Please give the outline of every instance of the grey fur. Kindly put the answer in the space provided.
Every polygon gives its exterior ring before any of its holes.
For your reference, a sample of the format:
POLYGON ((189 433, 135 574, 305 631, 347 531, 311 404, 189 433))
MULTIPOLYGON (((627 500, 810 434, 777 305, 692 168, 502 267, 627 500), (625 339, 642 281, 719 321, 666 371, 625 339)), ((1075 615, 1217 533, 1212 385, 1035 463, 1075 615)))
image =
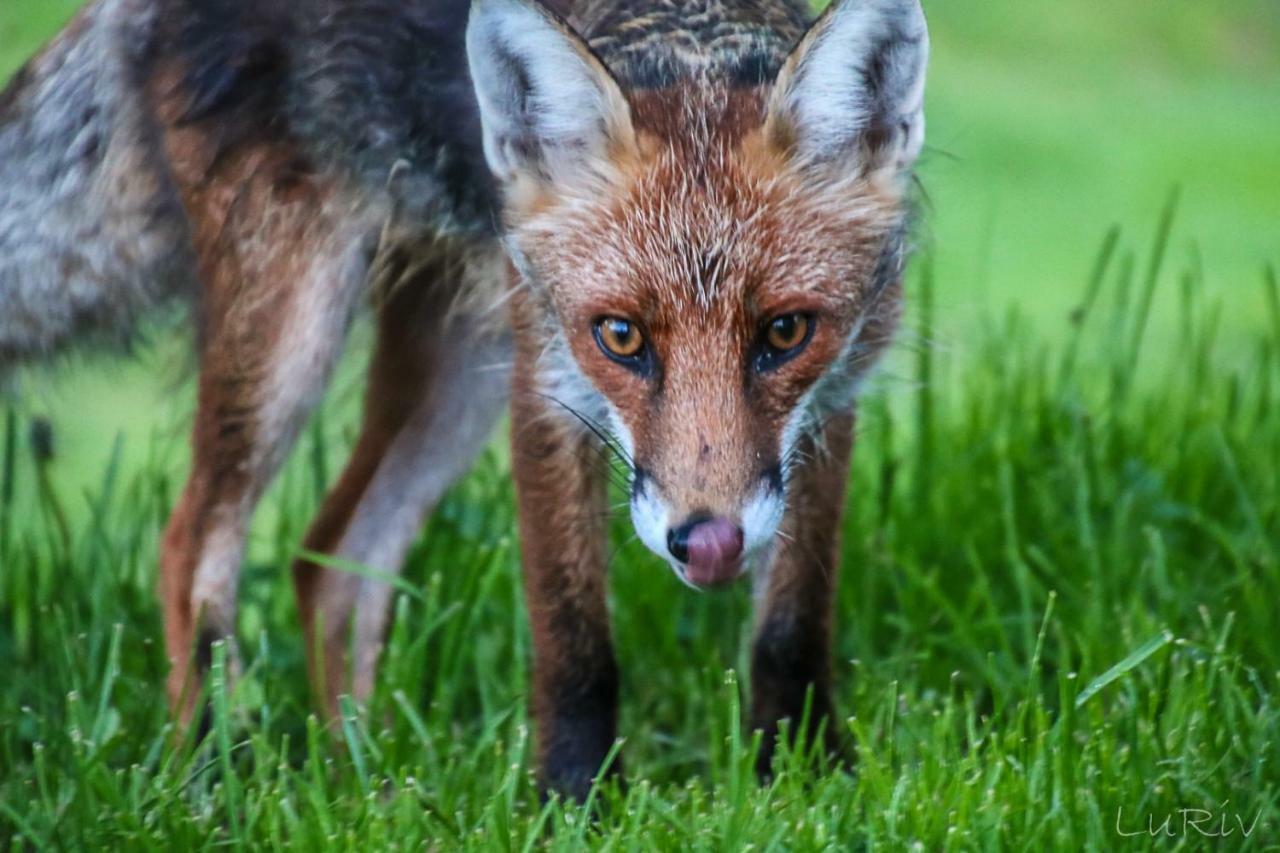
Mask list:
POLYGON ((190 288, 194 263, 181 206, 160 154, 158 132, 134 83, 130 50, 145 38, 154 15, 134 0, 105 0, 85 10, 48 50, 21 71, 8 92, 0 97, 0 370, 16 362, 47 354, 70 341, 92 334, 117 340, 125 337, 142 311, 190 288))
POLYGON ((324 173, 364 209, 394 208, 413 243, 449 236, 483 242, 496 237, 496 204, 480 149, 478 119, 462 46, 466 0, 92 0, 76 19, 0 93, 0 372, 87 340, 127 341, 139 317, 161 303, 200 298, 200 288, 187 214, 166 159, 155 101, 186 103, 180 122, 214 151, 210 166, 245 143, 296 151, 299 173, 324 173), (185 77, 156 86, 157 74, 164 68, 181 69, 185 77), (388 176, 402 163, 393 206, 387 192, 388 176))
POLYGON ((581 0, 570 19, 627 88, 661 87, 692 76, 752 85, 769 82, 807 27, 812 14, 805 0, 581 0))

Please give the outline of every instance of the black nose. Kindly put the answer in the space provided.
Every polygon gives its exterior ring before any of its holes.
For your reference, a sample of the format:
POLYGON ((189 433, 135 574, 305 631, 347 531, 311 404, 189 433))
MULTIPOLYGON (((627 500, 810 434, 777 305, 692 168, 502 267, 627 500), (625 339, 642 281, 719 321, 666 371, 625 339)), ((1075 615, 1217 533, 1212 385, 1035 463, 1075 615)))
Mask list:
POLYGON ((668 529, 667 544, 669 551, 675 559, 681 562, 687 562, 688 556, 688 536, 692 526, 686 525, 677 528, 668 529))
POLYGON ((698 525, 710 520, 712 516, 708 513, 698 513, 693 515, 680 526, 669 528, 667 535, 667 542, 668 550, 675 559, 683 563, 688 561, 689 554, 688 549, 688 542, 691 531, 698 525))

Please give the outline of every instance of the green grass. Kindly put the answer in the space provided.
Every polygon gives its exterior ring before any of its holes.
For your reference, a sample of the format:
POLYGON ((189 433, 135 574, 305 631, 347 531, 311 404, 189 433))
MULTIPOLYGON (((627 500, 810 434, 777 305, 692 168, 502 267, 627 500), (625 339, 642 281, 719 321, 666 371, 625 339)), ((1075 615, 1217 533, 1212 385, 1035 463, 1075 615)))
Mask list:
MULTIPOLYGON (((1257 825, 1246 842, 1238 829, 1226 846, 1262 849, 1280 842, 1280 646, 1280 470, 1280 302, 1274 281, 1258 284, 1271 326, 1241 362, 1219 357, 1219 315, 1194 269, 1162 268, 1157 249, 1135 269, 1111 243, 1092 285, 1078 287, 1079 323, 1064 343, 1042 341, 1011 311, 962 363, 922 346, 911 356, 914 394, 891 381, 865 401, 845 547, 837 669, 842 724, 860 755, 856 773, 829 772, 800 756, 785 756, 775 783, 759 788, 750 774, 752 742, 741 730, 742 661, 749 609, 746 592, 692 596, 637 545, 621 550, 612 565, 629 791, 601 790, 591 807, 540 806, 531 779, 526 699, 529 637, 520 601, 509 478, 495 454, 451 494, 412 556, 370 713, 349 718, 334 739, 311 717, 286 566, 326 479, 325 422, 311 433, 274 496, 276 527, 262 532, 246 572, 240 640, 248 672, 229 696, 214 682, 215 727, 205 743, 173 745, 160 691, 164 668, 154 587, 154 551, 177 483, 163 454, 136 468, 112 467, 90 495, 90 522, 63 531, 65 510, 50 492, 0 527, 0 736, 0 836, 16 847, 172 849, 244 843, 274 847, 413 847, 687 849, 859 847, 939 849, 1109 849, 1134 840, 1119 836, 1188 807, 1257 825), (1144 305, 1170 301, 1186 323, 1184 346, 1171 352, 1144 349, 1144 305)), ((915 289, 931 306, 926 273, 915 289)))
MULTIPOLYGON (((207 742, 174 744, 163 703, 164 665, 154 579, 158 537, 184 474, 183 434, 190 402, 182 348, 163 337, 134 360, 33 373, 18 400, 0 402, 0 846, 35 848, 358 847, 700 849, 1097 849, 1206 846, 1177 810, 1196 808, 1255 829, 1213 842, 1224 849, 1280 847, 1280 300, 1274 273, 1280 156, 1278 17, 1272 3, 1114 5, 1077 0, 1047 7, 997 0, 984 4, 930 4, 935 46, 930 128, 936 152, 924 168, 933 206, 924 254, 911 273, 912 317, 901 348, 863 406, 846 535, 836 672, 842 724, 860 757, 854 776, 788 754, 772 786, 756 786, 740 711, 750 604, 745 591, 693 596, 635 543, 611 563, 629 790, 601 790, 591 809, 540 805, 531 781, 527 696, 529 638, 519 589, 509 477, 497 451, 450 495, 412 554, 372 708, 331 737, 311 715, 287 568, 309 516, 351 442, 363 342, 257 519, 244 579, 239 641, 248 669, 230 696, 217 690, 215 727, 207 742), (27 436, 31 415, 49 414, 57 440, 52 460, 35 460, 27 436), (1177 838, 1121 837, 1167 816, 1177 838), (1166 230, 1161 211, 1175 183, 1182 199, 1166 230)), ((0 75, 77 4, 0 5, 0 75)))

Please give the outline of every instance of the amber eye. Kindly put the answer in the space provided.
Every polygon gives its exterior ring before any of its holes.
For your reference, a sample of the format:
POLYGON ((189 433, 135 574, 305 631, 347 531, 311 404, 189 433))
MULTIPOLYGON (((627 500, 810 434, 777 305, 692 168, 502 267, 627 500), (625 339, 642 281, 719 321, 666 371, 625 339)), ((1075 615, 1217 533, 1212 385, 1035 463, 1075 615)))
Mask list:
POLYGON ((770 371, 782 365, 801 352, 812 338, 815 321, 811 314, 793 313, 778 316, 769 321, 764 327, 761 341, 754 356, 754 367, 760 374, 770 371))
POLYGON ((643 336, 635 324, 622 318, 608 317, 598 321, 596 325, 596 336, 598 343, 605 353, 613 358, 625 361, 635 360, 643 353, 645 343, 643 336))
POLYGON ((790 314, 777 317, 770 321, 766 331, 766 344, 779 353, 785 353, 798 347, 805 343, 809 335, 810 321, 809 317, 803 314, 790 314))

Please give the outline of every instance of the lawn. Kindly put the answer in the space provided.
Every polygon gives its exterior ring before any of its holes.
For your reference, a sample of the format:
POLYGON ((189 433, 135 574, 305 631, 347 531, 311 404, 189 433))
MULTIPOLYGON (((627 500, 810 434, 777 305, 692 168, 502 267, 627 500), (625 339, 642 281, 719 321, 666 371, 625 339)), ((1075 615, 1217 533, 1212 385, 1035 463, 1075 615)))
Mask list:
MULTIPOLYGON (((586 808, 540 803, 531 781, 527 696, 528 630, 521 605, 509 478, 498 450, 449 496, 410 558, 379 686, 366 715, 350 717, 332 738, 311 714, 287 571, 307 519, 347 448, 359 393, 360 345, 258 518, 246 571, 239 641, 248 669, 230 696, 215 687, 213 735, 204 743, 174 743, 162 701, 163 658, 153 580, 158 537, 184 471, 185 349, 163 332, 131 362, 85 362, 33 374, 0 410, 0 843, 19 848, 192 849, 243 843, 268 847, 698 849, 954 849, 1277 848, 1280 832, 1280 290, 1268 265, 1280 261, 1279 11, 1273 3, 1108 5, 1079 0, 1043 7, 1001 0, 987 4, 929 4, 934 33, 927 223, 910 277, 913 312, 898 353, 864 401, 844 549, 836 675, 843 730, 859 755, 852 775, 784 754, 774 783, 760 788, 750 774, 752 742, 740 725, 750 607, 747 592, 692 595, 636 543, 622 547, 611 564, 629 788, 601 790, 586 808), (48 415, 56 439, 53 458, 37 458, 27 438, 31 416, 48 415)), ((39 12, 0 7, 0 75, 76 4, 40 0, 39 12)))

